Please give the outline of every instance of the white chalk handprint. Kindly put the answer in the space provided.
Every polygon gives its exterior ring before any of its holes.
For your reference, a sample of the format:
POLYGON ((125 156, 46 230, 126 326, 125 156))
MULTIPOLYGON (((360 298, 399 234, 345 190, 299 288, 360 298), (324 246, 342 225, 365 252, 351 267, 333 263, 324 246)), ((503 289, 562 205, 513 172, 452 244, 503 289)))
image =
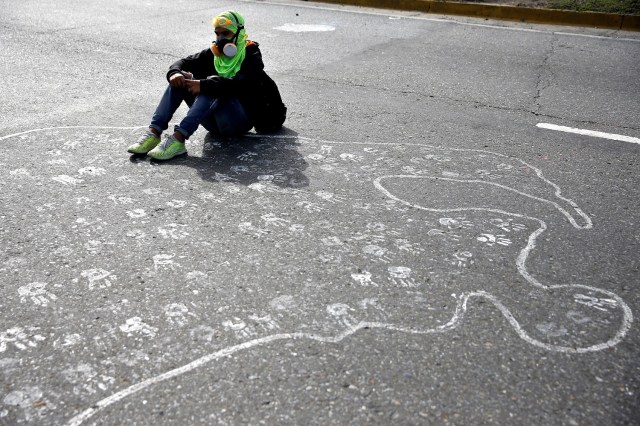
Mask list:
POLYGON ((159 329, 153 327, 148 324, 144 323, 140 317, 133 317, 128 319, 127 319, 125 324, 120 325, 120 330, 130 336, 134 334, 140 334, 145 337, 154 337, 159 329))
POLYGON ((10 344, 20 350, 25 350, 28 348, 36 347, 38 342, 45 340, 43 336, 34 333, 39 329, 36 327, 14 327, 0 333, 0 352, 5 352, 8 348, 10 344))
POLYGON ((193 316, 195 314, 189 313, 188 309, 185 304, 177 303, 173 303, 165 306, 165 315, 168 322, 173 326, 182 327, 187 324, 188 320, 187 316, 193 316))
POLYGON ((35 282, 19 287, 18 289, 18 293, 20 296, 21 303, 26 302, 27 298, 31 299, 31 300, 35 305, 44 307, 48 306, 49 302, 57 300, 57 296, 54 294, 46 290, 47 283, 39 282, 35 282))

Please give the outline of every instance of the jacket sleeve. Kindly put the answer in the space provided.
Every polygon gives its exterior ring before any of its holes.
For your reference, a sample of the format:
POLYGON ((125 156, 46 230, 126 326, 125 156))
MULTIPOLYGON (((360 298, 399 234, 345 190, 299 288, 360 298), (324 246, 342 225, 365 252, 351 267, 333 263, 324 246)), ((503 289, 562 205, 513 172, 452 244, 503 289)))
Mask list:
POLYGON ((169 69, 166 76, 167 80, 174 74, 178 73, 182 70, 190 72, 193 74, 195 79, 208 78, 207 72, 212 68, 212 65, 208 66, 207 67, 209 60, 213 61, 213 55, 209 53, 211 49, 204 49, 202 51, 181 59, 172 64, 169 69))
POLYGON ((247 46, 247 53, 239 71, 233 78, 227 78, 216 75, 201 80, 201 93, 210 96, 219 98, 236 97, 243 95, 251 91, 253 87, 258 83, 260 78, 264 71, 264 66, 259 48, 255 45, 247 46))

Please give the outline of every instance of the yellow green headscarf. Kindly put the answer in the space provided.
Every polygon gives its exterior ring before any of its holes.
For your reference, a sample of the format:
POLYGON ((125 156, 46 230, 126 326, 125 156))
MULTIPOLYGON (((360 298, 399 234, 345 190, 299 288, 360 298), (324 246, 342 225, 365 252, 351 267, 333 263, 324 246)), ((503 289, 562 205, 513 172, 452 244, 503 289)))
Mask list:
MULTIPOLYGON (((219 75, 223 77, 231 78, 239 71, 242 63, 246 55, 246 46, 248 37, 244 28, 239 31, 236 43, 237 49, 236 55, 232 57, 222 56, 214 56, 214 65, 219 75)), ((244 26, 245 20, 238 12, 228 10, 224 12, 212 19, 212 24, 216 27, 221 27, 227 29, 235 34, 238 28, 234 23, 244 26)))

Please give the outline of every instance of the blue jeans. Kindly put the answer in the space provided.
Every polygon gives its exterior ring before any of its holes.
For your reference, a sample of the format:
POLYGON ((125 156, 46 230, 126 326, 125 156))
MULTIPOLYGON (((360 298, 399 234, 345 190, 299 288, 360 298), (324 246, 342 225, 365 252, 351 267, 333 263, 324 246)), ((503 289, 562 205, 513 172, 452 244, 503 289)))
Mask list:
POLYGON ((181 133, 187 140, 196 130, 200 124, 210 132, 224 136, 236 136, 246 133, 251 127, 246 112, 237 98, 224 99, 211 97, 201 94, 194 96, 185 89, 172 87, 170 84, 165 91, 151 121, 150 127, 161 133, 168 128, 169 121, 184 100, 189 107, 189 111, 179 124, 174 127, 174 131, 181 133))

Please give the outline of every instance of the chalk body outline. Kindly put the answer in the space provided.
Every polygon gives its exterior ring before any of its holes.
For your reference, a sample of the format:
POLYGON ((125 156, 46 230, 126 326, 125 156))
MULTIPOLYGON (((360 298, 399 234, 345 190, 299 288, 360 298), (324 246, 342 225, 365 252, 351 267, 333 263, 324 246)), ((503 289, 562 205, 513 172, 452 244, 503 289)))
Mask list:
MULTIPOLYGON (((386 179, 436 179, 453 182, 495 186, 534 200, 552 205, 577 229, 591 229, 593 225, 591 219, 579 207, 575 202, 563 196, 559 186, 545 178, 541 170, 516 157, 484 150, 439 147, 428 145, 405 143, 345 142, 309 138, 302 136, 276 135, 257 135, 252 137, 267 139, 295 139, 303 143, 315 144, 385 146, 414 146, 458 152, 471 152, 491 155, 517 161, 535 172, 537 177, 554 188, 554 196, 571 206, 584 223, 580 225, 571 214, 556 202, 544 198, 531 195, 502 184, 475 179, 458 179, 439 176, 413 175, 408 174, 379 176, 373 180, 374 187, 390 199, 410 207, 425 211, 443 213, 470 211, 490 212, 537 222, 540 226, 529 236, 527 244, 520 252, 516 261, 517 272, 531 285, 545 290, 567 288, 580 289, 602 293, 615 300, 623 312, 622 324, 614 336, 607 341, 587 347, 574 347, 551 345, 533 338, 524 330, 508 308, 496 296, 484 291, 476 291, 464 292, 458 296, 454 314, 446 324, 437 327, 425 329, 398 326, 389 323, 361 321, 355 325, 345 327, 344 331, 333 336, 323 336, 318 334, 297 332, 272 334, 227 347, 204 356, 184 365, 125 388, 103 399, 69 420, 66 425, 79 425, 107 407, 153 385, 181 375, 214 361, 238 352, 282 340, 311 340, 323 343, 336 343, 363 329, 381 329, 423 335, 446 332, 455 328, 463 319, 468 307, 468 302, 473 298, 481 298, 489 301, 500 311, 519 337, 534 346, 551 351, 580 354, 598 351, 615 346, 623 339, 629 330, 633 321, 633 315, 629 306, 616 294, 610 291, 582 284, 544 285, 529 274, 526 268, 527 258, 536 245, 536 239, 548 229, 544 220, 525 215, 492 208, 474 207, 443 209, 432 208, 414 204, 393 195, 381 182, 386 179)), ((0 137, 0 141, 8 138, 41 131, 75 129, 136 130, 144 126, 121 127, 113 126, 64 126, 35 129, 0 137)))

